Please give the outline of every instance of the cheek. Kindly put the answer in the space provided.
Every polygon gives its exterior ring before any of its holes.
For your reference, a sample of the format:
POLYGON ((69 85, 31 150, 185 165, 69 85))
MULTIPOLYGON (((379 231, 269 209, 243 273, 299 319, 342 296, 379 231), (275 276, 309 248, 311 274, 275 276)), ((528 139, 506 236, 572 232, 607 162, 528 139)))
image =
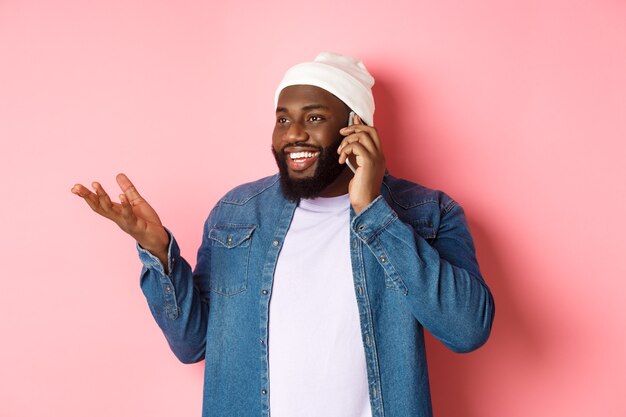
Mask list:
POLYGON ((329 147, 334 145, 341 141, 344 137, 339 133, 339 129, 335 130, 333 129, 329 129, 323 132, 323 139, 319 139, 322 141, 324 147, 329 147))
POLYGON ((282 134, 276 129, 274 129, 272 136, 272 147, 276 150, 280 150, 281 146, 281 142, 282 134))

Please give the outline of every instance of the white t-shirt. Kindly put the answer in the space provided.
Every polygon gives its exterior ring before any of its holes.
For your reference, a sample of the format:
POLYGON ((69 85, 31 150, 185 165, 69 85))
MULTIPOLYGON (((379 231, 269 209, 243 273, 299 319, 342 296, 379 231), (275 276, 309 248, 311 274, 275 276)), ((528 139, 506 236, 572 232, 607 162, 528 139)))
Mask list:
POLYGON ((349 241, 349 194, 337 197, 302 200, 296 210, 277 263, 269 309, 269 334, 268 339, 270 384, 269 395, 271 417, 371 417, 365 357, 351 267, 349 241))

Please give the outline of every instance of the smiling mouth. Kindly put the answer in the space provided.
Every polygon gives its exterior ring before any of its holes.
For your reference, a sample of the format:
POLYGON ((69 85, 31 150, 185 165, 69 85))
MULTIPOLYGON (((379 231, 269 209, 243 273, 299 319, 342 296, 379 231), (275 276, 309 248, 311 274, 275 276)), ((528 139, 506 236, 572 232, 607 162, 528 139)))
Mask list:
POLYGON ((288 152, 288 157, 292 160, 298 161, 303 160, 310 158, 312 158, 320 154, 318 153, 320 152, 290 152, 289 154, 288 152))
POLYGON ((320 151, 311 152, 313 151, 300 151, 298 152, 287 152, 287 161, 289 166, 292 171, 298 172, 303 171, 311 167, 318 158, 320 151))

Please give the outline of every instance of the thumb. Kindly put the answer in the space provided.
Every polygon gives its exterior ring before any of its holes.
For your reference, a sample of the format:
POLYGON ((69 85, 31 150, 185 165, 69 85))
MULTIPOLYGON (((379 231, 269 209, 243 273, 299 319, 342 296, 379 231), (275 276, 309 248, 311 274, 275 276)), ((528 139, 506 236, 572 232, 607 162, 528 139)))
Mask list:
POLYGON ((135 187, 125 174, 119 173, 116 177, 118 184, 128 199, 131 204, 137 200, 142 198, 135 187))

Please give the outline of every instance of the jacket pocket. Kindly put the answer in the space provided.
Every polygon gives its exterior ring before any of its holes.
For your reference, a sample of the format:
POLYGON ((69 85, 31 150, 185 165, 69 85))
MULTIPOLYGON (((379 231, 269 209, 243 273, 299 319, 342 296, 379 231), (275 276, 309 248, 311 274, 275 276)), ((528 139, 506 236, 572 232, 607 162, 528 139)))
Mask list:
POLYGON ((209 237, 212 241, 209 285, 209 289, 216 293, 228 296, 232 296, 243 292, 247 289, 249 257, 250 253, 252 236, 256 226, 250 225, 226 224, 228 225, 215 225, 209 232, 209 237))

